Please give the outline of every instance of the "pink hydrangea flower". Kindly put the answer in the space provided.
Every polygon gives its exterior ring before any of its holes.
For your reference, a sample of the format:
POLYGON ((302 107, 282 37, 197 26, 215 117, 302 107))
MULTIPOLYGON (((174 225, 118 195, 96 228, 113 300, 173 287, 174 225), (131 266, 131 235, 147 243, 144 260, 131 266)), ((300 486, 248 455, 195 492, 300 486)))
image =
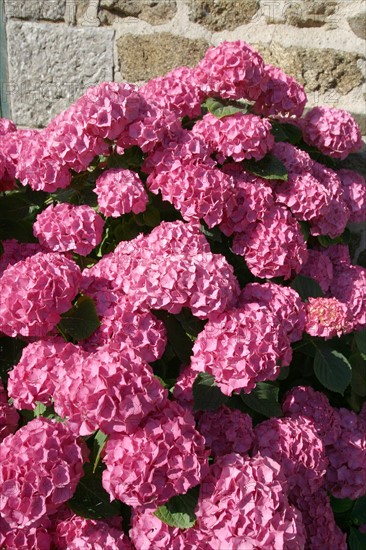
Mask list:
POLYGON ((44 253, 40 252, 7 268, 0 279, 0 293, 2 297, 0 304, 0 329, 9 336, 15 336, 19 334, 25 336, 44 336, 57 325, 61 318, 61 314, 71 309, 73 299, 77 295, 81 278, 80 268, 71 260, 57 253, 44 253))
POLYGON ((233 454, 229 454, 218 458, 201 485, 200 495, 196 511, 198 529, 210 536, 210 548, 239 550, 248 548, 299 550, 304 547, 305 536, 300 513, 288 501, 286 480, 278 463, 267 457, 258 456, 251 458, 233 454))
POLYGON ((366 182, 362 175, 352 170, 343 169, 336 172, 341 181, 342 185, 344 199, 351 213, 349 219, 350 222, 355 223, 361 223, 366 221, 366 182))
POLYGON ((290 175, 297 175, 305 173, 310 172, 314 162, 311 158, 308 153, 287 142, 276 142, 273 147, 271 152, 278 158, 283 162, 287 170, 290 175))
POLYGON ((249 173, 244 170, 237 171, 237 165, 229 164, 223 167, 223 171, 233 177, 234 188, 224 205, 224 213, 220 228, 225 235, 229 236, 235 233, 243 233, 257 221, 262 220, 266 211, 274 205, 274 201, 271 188, 264 179, 260 178, 249 173))
POLYGON ((306 538, 305 550, 321 549, 338 550, 347 550, 347 535, 343 533, 336 523, 328 494, 323 488, 311 495, 301 495, 293 500, 296 507, 301 513, 303 523, 305 528, 306 538))
POLYGON ((103 486, 113 499, 119 499, 135 508, 141 506, 154 509, 167 501, 173 496, 179 494, 185 494, 190 488, 199 484, 208 471, 207 458, 203 437, 196 431, 193 416, 177 404, 168 401, 161 411, 150 414, 140 426, 130 435, 111 435, 105 447, 105 455, 103 459, 107 467, 103 474, 103 486))
POLYGON ((330 285, 333 278, 333 265, 331 261, 328 256, 321 251, 317 250, 309 249, 307 262, 303 265, 301 270, 301 274, 312 278, 318 283, 324 293, 328 291, 330 285))
POLYGON ((307 261, 307 248, 299 225, 290 212, 283 207, 276 205, 265 213, 263 220, 258 222, 246 233, 236 233, 233 242, 233 250, 235 254, 243 255, 250 270, 257 277, 266 278, 283 277, 287 279, 300 272, 302 265, 307 261))
POLYGON ((101 242, 104 224, 103 219, 90 206, 84 205, 78 206, 66 203, 59 203, 61 204, 51 205, 38 215, 36 221, 33 226, 34 235, 38 238, 43 247, 56 252, 60 252, 73 251, 80 255, 87 256, 101 242))
POLYGON ((39 418, 31 421, 20 429, 13 435, 9 435, 0 445, 0 452, 2 459, 0 465, 0 478, 2 486, 2 497, 0 501, 0 510, 4 519, 11 528, 25 528, 34 525, 45 516, 55 513, 62 504, 71 498, 80 479, 83 475, 83 464, 87 458, 88 451, 84 442, 76 440, 69 430, 64 424, 44 418, 39 418))
POLYGON ((253 48, 243 41, 230 42, 224 41, 216 47, 210 47, 203 58, 196 67, 196 79, 202 90, 208 96, 219 96, 225 98, 238 99, 243 98, 254 100, 260 95, 260 84, 264 74, 264 64, 262 58, 253 48))
POLYGON ((79 355, 71 365, 60 376, 54 392, 54 406, 56 413, 67 419, 69 427, 76 433, 83 435, 88 435, 99 429, 108 434, 118 433, 129 434, 133 432, 147 415, 158 407, 164 405, 168 394, 158 379, 154 377, 151 367, 145 363, 129 347, 120 345, 116 348, 106 345, 93 354, 79 355))
POLYGON ((362 420, 354 412, 347 409, 341 408, 339 411, 339 415, 341 430, 340 434, 336 441, 326 449, 329 464, 326 474, 326 484, 325 488, 334 496, 341 499, 346 498, 354 500, 363 496, 366 494, 366 439, 365 426, 362 420))
POLYGON ((66 343, 62 337, 53 337, 48 339, 43 339, 30 343, 23 349, 21 357, 19 361, 9 373, 8 388, 9 395, 13 399, 14 405, 17 409, 33 410, 38 402, 42 403, 48 406, 51 404, 57 381, 62 374, 65 363, 71 362, 75 356, 79 356, 82 352, 78 347, 70 343, 66 343))
POLYGON ((236 409, 231 409, 226 406, 222 406, 214 411, 204 411, 200 417, 198 424, 198 431, 202 434, 206 441, 206 446, 210 449, 213 456, 220 456, 231 453, 245 454, 249 451, 252 445, 253 439, 252 419, 249 415, 236 409))
POLYGON ((291 389, 286 395, 282 407, 283 413, 287 416, 294 418, 301 417, 306 417, 312 421, 318 435, 323 441, 325 445, 329 445, 335 443, 340 435, 341 427, 338 412, 331 406, 327 397, 321 392, 315 391, 311 386, 298 386, 291 389))
POLYGON ((135 307, 129 298, 108 288, 104 281, 97 279, 86 286, 85 294, 93 298, 100 321, 100 327, 87 339, 82 342, 83 349, 90 352, 95 351, 101 346, 113 342, 115 346, 128 344, 140 356, 143 361, 149 362, 157 360, 163 355, 167 341, 166 332, 163 322, 158 319, 149 311, 142 311, 135 307))
POLYGON ((202 162, 181 163, 178 159, 169 171, 159 172, 158 166, 154 173, 149 175, 147 182, 150 191, 156 194, 160 191, 163 199, 169 201, 179 210, 185 220, 198 222, 201 218, 211 227, 217 225, 222 221, 225 205, 231 194, 233 185, 232 178, 209 164, 202 162))
POLYGON ((196 135, 208 143, 212 150, 218 152, 217 158, 220 163, 223 163, 227 157, 231 157, 235 162, 239 162, 245 159, 251 159, 260 160, 270 151, 274 143, 274 138, 271 132, 272 127, 269 121, 254 115, 248 114, 244 114, 239 112, 219 119, 210 113, 206 114, 202 119, 196 123, 192 130, 193 134, 196 135))
POLYGON ((193 398, 193 384, 197 376, 197 372, 193 370, 188 366, 182 365, 180 373, 176 381, 173 392, 174 399, 179 403, 179 405, 192 411, 194 401, 193 398))
POLYGON ((38 243, 21 243, 14 239, 6 240, 1 242, 3 248, 3 252, 0 258, 0 277, 8 266, 16 264, 19 261, 26 259, 26 258, 44 250, 38 243))
POLYGON ((249 394, 257 382, 276 379, 280 370, 279 361, 280 357, 285 358, 290 346, 289 342, 273 314, 260 307, 252 307, 248 305, 243 308, 227 311, 210 320, 199 334, 193 346, 193 355, 191 361, 191 369, 197 372, 206 372, 214 376, 217 384, 224 394, 230 396, 232 392, 242 390, 249 394))
POLYGON ((42 519, 36 522, 36 526, 32 526, 18 529, 19 528, 10 528, 8 523, 1 518, 0 521, 0 547, 9 550, 52 550, 52 536, 50 532, 50 529, 52 525, 49 519, 45 515, 42 519))
POLYGON ((16 410, 13 405, 8 402, 8 396, 6 391, 0 378, 0 442, 8 435, 15 432, 17 428, 19 420, 19 416, 16 410))
POLYGON ((293 418, 277 418, 273 417, 257 425, 254 431, 254 440, 253 453, 273 459, 281 465, 281 470, 287 480, 290 492, 296 495, 307 495, 315 493, 324 483, 328 463, 325 453, 324 443, 320 438, 312 421, 305 417, 300 417, 293 418))
POLYGON ((340 109, 324 107, 314 107, 305 116, 303 120, 303 137, 305 142, 316 147, 324 154, 334 158, 345 159, 351 153, 359 151, 362 146, 361 132, 359 127, 351 115, 346 111, 340 109))
POLYGON ((128 295, 136 306, 145 309, 165 309, 172 313, 179 313, 183 307, 189 307, 195 316, 204 319, 230 308, 235 302, 239 293, 239 285, 234 275, 232 267, 221 254, 212 254, 207 240, 197 227, 192 224, 186 224, 180 221, 174 222, 163 222, 146 236, 140 235, 132 241, 124 241, 119 244, 112 255, 103 258, 89 273, 113 281, 113 287, 119 292, 123 292, 128 295), (152 256, 155 262, 150 262, 152 256))
POLYGON ((0 118, 0 136, 4 135, 8 133, 14 132, 18 131, 16 126, 11 120, 4 118, 0 118))
POLYGON ((103 172, 98 178, 96 182, 95 191, 98 197, 99 210, 106 216, 117 217, 130 212, 137 214, 145 210, 148 202, 148 197, 142 182, 137 173, 130 170, 120 169, 110 169, 103 172))
POLYGON ((331 284, 330 292, 333 297, 344 303, 347 307, 349 321, 353 326, 353 330, 359 331, 366 326, 366 269, 360 266, 355 266, 351 265, 347 267, 341 265, 335 275, 331 284))
POLYGON ((305 308, 298 293, 290 287, 286 287, 269 282, 264 284, 256 283, 250 283, 245 286, 240 295, 237 303, 237 307, 243 307, 249 303, 254 303, 267 308, 275 315, 288 336, 291 342, 295 342, 301 340, 306 321, 305 308))
POLYGON ((298 83, 295 79, 285 74, 280 68, 270 65, 264 65, 263 77, 261 83, 261 92, 254 105, 254 109, 256 113, 266 116, 282 114, 283 115, 293 115, 299 117, 302 115, 307 99, 303 86, 298 83))
POLYGON ((353 324, 349 320, 348 308, 345 304, 335 298, 312 298, 310 297, 306 306, 306 313, 307 317, 305 330, 308 334, 326 339, 330 339, 351 332, 353 328, 353 324))
POLYGON ((201 114, 201 105, 204 96, 197 84, 195 80, 195 69, 187 67, 177 67, 163 77, 158 77, 151 80, 146 84, 139 88, 139 94, 143 96, 147 101, 157 104, 160 108, 172 111, 176 116, 194 118, 201 114))
POLYGON ((56 532, 54 538, 54 542, 59 550, 133 550, 129 540, 122 530, 111 525, 111 521, 96 520, 83 518, 73 514, 71 517, 57 523, 56 528, 56 532))

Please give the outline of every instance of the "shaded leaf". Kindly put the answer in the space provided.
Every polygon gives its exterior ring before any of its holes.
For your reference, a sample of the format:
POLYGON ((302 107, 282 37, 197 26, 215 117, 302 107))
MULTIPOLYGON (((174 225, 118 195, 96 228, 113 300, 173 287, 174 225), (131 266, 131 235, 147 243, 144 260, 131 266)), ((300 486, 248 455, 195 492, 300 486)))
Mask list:
POLYGON ((361 525, 366 524, 366 495, 364 495, 356 500, 355 502, 354 500, 354 506, 353 506, 351 515, 352 519, 361 525))
POLYGON ((310 297, 316 298, 325 296, 319 284, 315 280, 310 277, 303 275, 297 275, 290 285, 292 289, 293 289, 299 294, 303 301, 307 300, 310 297))
POLYGON ((248 394, 241 391, 240 396, 246 406, 268 418, 275 417, 282 417, 283 415, 281 407, 278 401, 279 388, 269 383, 261 382, 248 394))
POLYGON ((193 344, 191 339, 187 335, 181 324, 175 316, 162 310, 152 312, 164 323, 167 332, 168 342, 170 343, 176 355, 184 365, 190 363, 190 356, 191 358, 193 344))
POLYGON ((173 497, 164 505, 160 506, 153 514, 164 523, 172 527, 183 529, 187 529, 194 526, 196 519, 194 511, 198 501, 199 489, 200 488, 196 487, 189 490, 186 494, 173 497))
POLYGON ((350 363, 343 354, 324 345, 320 345, 315 347, 317 350, 314 361, 314 373, 321 384, 326 388, 330 390, 344 395, 344 392, 351 382, 352 375, 352 371, 350 363))
POLYGON ((23 219, 28 215, 30 204, 23 193, 18 192, 13 194, 5 195, 0 197, 0 218, 4 220, 10 220, 14 221, 23 219))
POLYGON ((100 322, 96 310, 94 302, 90 297, 82 295, 70 310, 61 316, 62 318, 58 326, 62 334, 68 336, 77 341, 85 339, 92 335, 95 330, 100 326, 100 322))
POLYGON ((271 120, 272 130, 271 132, 274 137, 276 142, 288 142, 294 145, 296 145, 301 141, 302 137, 302 132, 300 128, 293 124, 289 123, 281 123, 277 121, 271 120))
POLYGON ((366 534, 360 533, 360 531, 352 527, 350 529, 350 533, 348 539, 348 546, 350 550, 365 550, 366 546, 366 534))
POLYGON ((275 179, 287 181, 288 177, 288 173, 286 168, 284 164, 278 158, 271 154, 267 154, 265 157, 258 161, 252 159, 248 160, 244 160, 242 163, 245 169, 246 170, 264 179, 272 180, 275 179))
POLYGON ((351 511, 353 507, 354 503, 354 501, 350 499, 346 498, 342 499, 339 499, 330 495, 330 501, 332 509, 334 514, 338 515, 340 514, 344 514, 351 511))
POLYGON ((215 378, 211 375, 207 373, 199 373, 194 381, 193 385, 194 411, 203 410, 215 410, 227 402, 229 398, 221 392, 220 388, 216 385, 215 378))
POLYGON ((364 329, 360 331, 355 333, 354 336, 355 342, 357 347, 364 359, 366 359, 366 329, 364 329))
POLYGON ((350 356, 350 361, 352 368, 352 378, 351 385, 353 390, 357 395, 362 397, 366 397, 366 361, 359 352, 350 356))
POLYGON ((250 108, 250 106, 248 103, 238 100, 226 100, 215 98, 209 98, 205 101, 204 105, 210 113, 214 115, 218 119, 228 116, 232 115, 239 112, 246 114, 250 108))

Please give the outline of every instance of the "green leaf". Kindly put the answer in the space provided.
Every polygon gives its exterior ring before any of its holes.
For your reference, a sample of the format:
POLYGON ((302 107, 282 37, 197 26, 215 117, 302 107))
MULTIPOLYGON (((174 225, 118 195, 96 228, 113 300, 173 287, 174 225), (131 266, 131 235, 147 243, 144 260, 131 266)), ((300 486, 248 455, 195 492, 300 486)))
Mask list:
POLYGON ((350 533, 348 539, 348 546, 349 550, 365 550, 366 546, 366 534, 361 533, 360 531, 352 527, 350 529, 350 533))
POLYGON ((41 416, 46 412, 47 408, 43 403, 39 402, 37 402, 37 404, 33 412, 35 418, 37 418, 41 416))
POLYGON ((106 466, 100 463, 93 473, 93 466, 90 462, 84 465, 84 477, 80 480, 72 499, 68 501, 68 504, 73 511, 82 517, 92 519, 98 519, 111 517, 120 514, 121 508, 121 504, 118 500, 110 502, 110 496, 105 490, 102 485, 102 473, 106 466))
POLYGON ((323 292, 319 284, 315 280, 310 277, 302 275, 297 275, 290 285, 292 289, 293 289, 299 294, 303 301, 307 300, 310 296, 311 297, 315 298, 324 296, 323 292))
POLYGON ((242 162, 244 169, 264 179, 272 180, 275 179, 284 181, 288 181, 288 173, 286 168, 284 164, 278 158, 271 154, 267 154, 265 157, 258 161, 252 159, 248 160, 245 160, 242 162))
POLYGON ((95 330, 100 326, 99 318, 98 318, 94 302, 90 297, 82 295, 78 299, 72 308, 61 316, 62 318, 58 326, 61 333, 66 335, 77 341, 85 339, 92 335, 95 330))
POLYGON ((347 498, 341 499, 336 498, 331 495, 330 497, 330 501, 332 509, 334 514, 338 515, 341 514, 345 514, 351 511, 354 505, 354 501, 347 498))
POLYGON ((357 395, 362 397, 366 397, 366 361, 363 357, 361 353, 356 353, 351 355, 350 360, 349 358, 352 368, 352 379, 351 383, 352 389, 357 395))
POLYGON ((294 145, 296 145, 301 141, 302 137, 302 132, 300 128, 293 124, 289 123, 280 123, 275 120, 271 121, 272 127, 272 134, 275 138, 275 142, 288 142, 294 145))
POLYGON ((194 511, 198 501, 199 491, 199 487, 192 488, 186 494, 173 497, 164 505, 160 506, 153 514, 164 523, 172 527, 183 529, 187 529, 194 526, 196 519, 194 511))
POLYGON ((365 495, 355 500, 351 515, 352 519, 360 525, 366 524, 366 495, 365 495))
POLYGON ((93 454, 94 456, 95 454, 93 469, 93 474, 94 474, 98 466, 100 460, 101 454, 104 448, 108 438, 108 435, 103 433, 101 430, 98 430, 94 437, 93 454))
POLYGON ((363 358, 366 360, 366 329, 364 329, 354 334, 355 343, 363 358))
POLYGON ((324 345, 317 345, 316 348, 317 349, 314 361, 314 373, 321 384, 326 388, 330 390, 344 395, 344 392, 351 382, 352 375, 352 371, 350 363, 343 354, 324 345))
POLYGON ((10 220, 14 221, 23 219, 27 216, 29 211, 30 205, 29 201, 25 198, 24 194, 20 192, 17 192, 12 194, 6 195, 0 197, 0 218, 4 220, 10 220))
POLYGON ((207 373, 199 373, 193 384, 194 411, 203 410, 215 410, 227 402, 229 398, 221 392, 220 388, 216 384, 214 377, 207 373))
POLYGON ((244 393, 244 391, 241 391, 240 396, 246 406, 268 418, 275 417, 282 417, 283 415, 281 407, 278 401, 278 397, 279 391, 278 387, 268 383, 261 382, 248 394, 244 393))
POLYGON ((226 100, 215 98, 208 98, 204 103, 204 105, 210 113, 214 115, 218 119, 228 116, 232 115, 239 112, 246 114, 250 108, 250 105, 245 102, 238 100, 226 100))
POLYGON ((154 311, 154 313, 159 319, 163 321, 167 331, 168 342, 170 343, 176 355, 183 364, 189 364, 191 359, 193 345, 192 341, 187 335, 181 324, 175 316, 162 310, 154 311))
POLYGON ((160 213, 158 209, 151 205, 147 208, 147 210, 142 214, 144 224, 149 227, 155 227, 160 224, 161 218, 160 213))

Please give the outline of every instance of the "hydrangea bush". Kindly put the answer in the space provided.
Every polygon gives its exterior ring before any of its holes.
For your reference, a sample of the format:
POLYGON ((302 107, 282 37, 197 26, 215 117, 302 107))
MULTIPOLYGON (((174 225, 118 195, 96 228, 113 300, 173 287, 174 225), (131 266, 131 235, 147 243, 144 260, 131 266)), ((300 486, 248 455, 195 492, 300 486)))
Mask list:
POLYGON ((1 364, 0 407, 0 548, 7 550, 38 549, 207 550, 328 550, 366 548, 366 265, 358 251, 357 228, 366 222, 366 183, 357 158, 362 145, 360 129, 348 112, 320 105, 304 112, 307 100, 303 87, 279 68, 268 65, 248 44, 239 41, 211 47, 196 68, 180 67, 139 87, 124 83, 104 83, 93 88, 41 130, 18 129, 10 120, 0 119, 0 335, 1 364))

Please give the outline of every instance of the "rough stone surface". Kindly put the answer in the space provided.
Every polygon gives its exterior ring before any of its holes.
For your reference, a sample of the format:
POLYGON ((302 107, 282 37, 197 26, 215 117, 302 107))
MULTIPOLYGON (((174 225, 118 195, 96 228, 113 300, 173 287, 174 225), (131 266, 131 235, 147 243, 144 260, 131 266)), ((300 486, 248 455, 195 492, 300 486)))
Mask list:
POLYGON ((74 28, 63 25, 41 23, 21 22, 12 20, 7 23, 9 70, 9 96, 13 120, 20 126, 44 126, 53 117, 81 96, 89 86, 99 84, 100 82, 113 79, 113 41, 114 31, 107 29, 74 28))
POLYGON ((366 40, 366 11, 362 13, 361 13, 356 16, 348 18, 348 22, 353 32, 359 37, 365 40, 366 40))
POLYGON ((102 24, 112 24, 117 18, 134 17, 143 20, 153 25, 157 25, 165 23, 173 18, 177 10, 177 5, 176 0, 101 0, 100 5, 99 18, 102 24))
POLYGON ((259 9, 260 5, 258 0, 190 0, 190 19, 194 22, 199 23, 210 30, 215 31, 232 30, 239 26, 250 22, 259 9))
POLYGON ((43 20, 58 21, 63 20, 66 7, 66 0, 4 0, 5 14, 7 18, 14 18, 30 20, 43 20))
POLYGON ((195 66, 203 56, 209 45, 205 40, 199 39, 192 40, 184 37, 178 36, 168 33, 158 33, 147 35, 137 35, 127 34, 118 39, 117 44, 120 71, 123 79, 132 82, 146 81, 157 76, 163 75, 174 68, 180 66, 195 66))
POLYGON ((278 0, 274 2, 270 2, 262 0, 261 5, 265 18, 267 24, 286 24, 298 27, 318 27, 322 26, 328 22, 329 18, 335 14, 338 6, 338 2, 330 0, 278 0))
POLYGON ((266 63, 281 67, 284 72, 296 78, 305 88, 307 92, 315 92, 324 93, 330 90, 335 90, 341 94, 346 94, 363 83, 363 76, 361 71, 357 65, 357 60, 361 58, 360 55, 329 49, 307 49, 299 47, 285 48, 277 43, 272 43, 270 47, 258 43, 255 47, 261 52, 266 63))

